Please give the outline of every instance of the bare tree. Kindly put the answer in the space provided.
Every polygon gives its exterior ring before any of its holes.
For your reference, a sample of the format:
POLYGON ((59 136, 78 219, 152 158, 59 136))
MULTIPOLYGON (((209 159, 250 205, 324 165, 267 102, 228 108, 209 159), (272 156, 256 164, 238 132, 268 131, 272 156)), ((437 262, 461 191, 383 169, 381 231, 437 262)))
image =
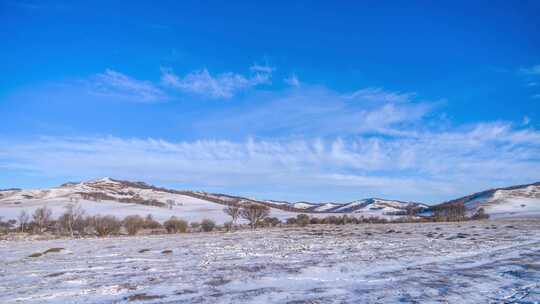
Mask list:
POLYGON ((63 215, 59 219, 60 223, 63 229, 69 233, 72 238, 74 235, 74 231, 84 225, 79 224, 84 220, 84 216, 85 212, 80 205, 68 204, 65 208, 66 210, 63 215))
POLYGON ((179 219, 174 216, 171 216, 170 220, 165 221, 163 225, 166 229, 168 233, 179 233, 177 232, 183 233, 187 231, 188 224, 186 221, 179 219))
POLYGON ((232 206, 232 205, 224 209, 223 211, 232 218, 231 225, 231 227, 234 227, 238 218, 240 215, 240 208, 236 206, 232 206))
POLYGON ((52 213, 51 209, 47 208, 47 206, 45 206, 35 210, 32 216, 33 220, 36 225, 38 229, 38 233, 43 233, 49 224, 51 220, 52 213))
POLYGON ((270 227, 274 227, 280 224, 281 224, 281 222, 278 218, 274 217, 266 217, 263 221, 265 225, 265 226, 270 227))
POLYGON ((129 235, 133 235, 137 234, 138 231, 144 227, 145 221, 141 216, 137 215, 129 215, 131 216, 127 216, 123 221, 123 224, 127 231, 129 235))
POLYGON ((162 227, 162 226, 159 222, 155 220, 151 214, 148 214, 144 220, 144 224, 143 228, 146 229, 157 229, 162 227))
POLYGON ((269 215, 270 211, 269 207, 263 205, 253 204, 248 204, 250 205, 243 206, 241 210, 240 211, 240 216, 245 219, 249 222, 251 228, 254 229, 259 225, 259 223, 263 220, 269 215))
POLYGON ((308 215, 306 214, 298 214, 296 218, 296 224, 299 226, 304 227, 310 224, 310 219, 308 215))
POLYGON ((215 227, 215 222, 209 219, 203 219, 201 222, 201 227, 204 232, 208 232, 212 231, 215 227))
POLYGON ((16 220, 12 219, 8 220, 4 222, 2 219, 2 216, 0 216, 0 233, 9 233, 15 226, 17 222, 16 220))
POLYGON ((113 234, 119 234, 121 227, 122 222, 114 216, 108 215, 104 216, 96 215, 91 220, 96 231, 99 237, 104 237, 113 234))
POLYGON ((30 219, 30 217, 26 211, 24 210, 22 210, 18 216, 18 220, 21 232, 24 232, 27 225, 30 219))

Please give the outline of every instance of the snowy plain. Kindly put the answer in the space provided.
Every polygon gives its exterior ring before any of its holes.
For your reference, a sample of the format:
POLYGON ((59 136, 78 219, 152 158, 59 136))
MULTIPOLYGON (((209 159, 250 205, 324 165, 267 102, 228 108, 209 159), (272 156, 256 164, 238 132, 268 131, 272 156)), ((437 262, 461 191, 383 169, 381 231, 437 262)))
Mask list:
POLYGON ((0 303, 298 303, 533 303, 540 300, 540 220, 497 220, 454 223, 391 224, 373 224, 337 226, 315 225, 304 228, 280 228, 228 233, 204 233, 95 239, 32 241, 0 241, 0 303), (65 249, 35 257, 28 255, 56 247, 65 249))

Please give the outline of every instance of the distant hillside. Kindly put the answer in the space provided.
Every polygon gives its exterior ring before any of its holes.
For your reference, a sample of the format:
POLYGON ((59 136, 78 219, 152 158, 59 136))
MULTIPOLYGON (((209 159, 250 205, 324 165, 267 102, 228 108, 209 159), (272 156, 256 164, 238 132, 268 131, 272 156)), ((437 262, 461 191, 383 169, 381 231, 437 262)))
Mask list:
POLYGON ((430 207, 430 210, 449 208, 456 206, 463 206, 468 215, 473 214, 481 208, 493 218, 522 217, 540 217, 540 182, 534 183, 487 190, 469 195, 430 207))
POLYGON ((0 190, 0 210, 3 217, 13 217, 24 208, 31 210, 43 205, 55 206, 60 210, 68 203, 78 202, 84 204, 92 213, 113 213, 122 216, 130 214, 153 213, 160 214, 164 217, 174 215, 200 219, 206 217, 216 218, 220 221, 225 221, 226 217, 222 211, 224 207, 230 205, 241 206, 247 204, 259 204, 269 206, 273 213, 283 218, 294 216, 299 213, 306 213, 316 216, 347 214, 354 216, 373 217, 392 219, 410 215, 431 216, 435 210, 443 210, 462 205, 469 217, 481 208, 494 218, 507 217, 533 217, 540 216, 540 183, 487 190, 436 205, 430 206, 421 203, 375 198, 368 198, 345 203, 330 203, 317 204, 309 202, 291 202, 271 200, 264 200, 224 194, 185 190, 176 190, 159 187, 140 182, 127 181, 107 178, 80 182, 69 182, 57 187, 46 189, 12 189, 0 190))

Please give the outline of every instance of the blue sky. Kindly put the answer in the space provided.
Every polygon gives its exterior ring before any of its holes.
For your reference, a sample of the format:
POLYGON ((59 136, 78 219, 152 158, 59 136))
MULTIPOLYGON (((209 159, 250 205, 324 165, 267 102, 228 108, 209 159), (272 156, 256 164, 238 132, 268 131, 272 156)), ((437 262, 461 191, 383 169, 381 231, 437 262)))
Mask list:
POLYGON ((536 1, 455 2, 443 4, 400 2, 337 3, 300 1, 236 2, 163 1, 159 3, 108 1, 0 1, 0 187, 49 187, 63 182, 105 176, 142 181, 182 189, 197 189, 284 200, 347 201, 372 196, 436 202, 492 187, 540 181, 540 4, 536 1))

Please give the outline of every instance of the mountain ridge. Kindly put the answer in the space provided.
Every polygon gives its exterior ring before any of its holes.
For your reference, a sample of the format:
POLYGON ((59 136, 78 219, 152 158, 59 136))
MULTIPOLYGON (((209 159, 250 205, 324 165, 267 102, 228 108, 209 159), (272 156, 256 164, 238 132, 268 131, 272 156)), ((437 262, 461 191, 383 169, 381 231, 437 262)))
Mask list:
POLYGON ((469 215, 475 213, 478 209, 483 208, 493 213, 501 213, 508 212, 517 214, 531 212, 540 214, 540 182, 491 189, 478 192, 439 204, 429 205, 417 202, 410 202, 371 197, 345 203, 327 202, 329 203, 293 202, 270 200, 262 200, 227 194, 187 190, 177 190, 156 186, 140 181, 129 181, 106 177, 80 182, 68 182, 56 187, 45 189, 14 189, 0 190, 0 202, 13 202, 31 200, 56 200, 73 201, 78 199, 96 201, 112 201, 122 203, 130 203, 163 208, 170 208, 171 201, 175 198, 181 202, 184 196, 225 206, 233 205, 240 206, 247 204, 261 204, 277 210, 294 213, 325 214, 352 214, 358 216, 391 216, 422 215, 427 216, 434 210, 462 204, 469 215))

